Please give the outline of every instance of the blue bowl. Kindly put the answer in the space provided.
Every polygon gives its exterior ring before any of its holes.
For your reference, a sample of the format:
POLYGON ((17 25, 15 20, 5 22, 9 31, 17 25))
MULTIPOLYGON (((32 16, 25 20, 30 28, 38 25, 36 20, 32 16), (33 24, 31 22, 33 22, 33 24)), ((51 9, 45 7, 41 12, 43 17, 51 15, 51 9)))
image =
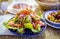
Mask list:
MULTIPOLYGON (((17 36, 34 36, 41 35, 45 30, 47 26, 45 23, 45 26, 41 27, 42 28, 40 32, 38 33, 34 33, 30 30, 26 29, 24 34, 18 34, 16 31, 15 29, 15 31, 11 29, 9 29, 11 32, 17 36)), ((43 22, 45 21, 41 19, 43 22)))
POLYGON ((53 26, 50 26, 58 29, 60 29, 60 23, 53 22, 51 21, 47 18, 49 14, 51 14, 53 12, 57 12, 59 10, 50 10, 45 12, 43 18, 44 16, 45 21, 49 24, 53 26))

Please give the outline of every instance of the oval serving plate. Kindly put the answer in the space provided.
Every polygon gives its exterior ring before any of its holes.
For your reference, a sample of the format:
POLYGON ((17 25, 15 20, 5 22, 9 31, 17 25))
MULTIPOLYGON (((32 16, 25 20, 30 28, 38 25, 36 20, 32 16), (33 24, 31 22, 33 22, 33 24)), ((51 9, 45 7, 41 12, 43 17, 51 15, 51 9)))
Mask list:
MULTIPOLYGON (((19 34, 15 31, 17 30, 14 31, 13 29, 7 29, 9 30, 14 34, 18 36, 34 36, 41 35, 45 30, 47 26, 45 23, 45 27, 44 25, 39 33, 35 33, 31 32, 31 30, 26 29, 24 34, 19 34)), ((41 19, 42 22, 46 22, 45 21, 41 19)))

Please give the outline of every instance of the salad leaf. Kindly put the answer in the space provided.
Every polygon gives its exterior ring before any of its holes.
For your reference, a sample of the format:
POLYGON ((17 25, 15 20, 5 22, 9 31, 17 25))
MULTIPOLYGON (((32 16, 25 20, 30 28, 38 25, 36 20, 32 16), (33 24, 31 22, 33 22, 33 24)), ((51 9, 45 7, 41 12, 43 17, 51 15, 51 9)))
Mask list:
POLYGON ((26 23, 25 22, 24 27, 29 29, 33 29, 33 25, 30 23, 26 23))
POLYGON ((35 30, 37 29, 32 29, 32 32, 36 33, 40 31, 35 30))
POLYGON ((41 30, 40 24, 37 24, 38 28, 37 29, 38 31, 42 31, 41 30))
POLYGON ((2 25, 7 25, 10 20, 2 23, 4 24, 2 25))
POLYGON ((24 32, 24 28, 20 28, 19 30, 18 28, 18 32, 21 34, 25 33, 24 32))
POLYGON ((33 18, 36 20, 40 20, 40 18, 33 18))
POLYGON ((31 32, 37 33, 41 31, 40 25, 38 24, 36 25, 38 26, 37 29, 33 29, 35 28, 31 29, 33 31, 31 32))
POLYGON ((35 20, 40 20, 40 16, 39 16, 35 14, 34 17, 35 20))
POLYGON ((39 15, 42 19, 43 16, 41 11, 37 11, 37 15, 39 15))
POLYGON ((26 18, 25 22, 27 23, 31 22, 31 17, 30 16, 26 16, 26 18))
POLYGON ((12 19, 16 24, 17 19, 18 21, 18 16, 16 16, 16 17, 12 19))
POLYGON ((16 30, 18 29, 14 27, 6 26, 9 30, 10 29, 16 30))
POLYGON ((5 22, 3 24, 6 28, 16 30, 17 28, 12 27, 8 25, 8 23, 9 21, 5 22))
POLYGON ((11 19, 14 21, 15 21, 15 18, 11 19))
POLYGON ((39 28, 37 29, 32 29, 31 28, 32 32, 37 33, 41 31, 41 29, 39 28))

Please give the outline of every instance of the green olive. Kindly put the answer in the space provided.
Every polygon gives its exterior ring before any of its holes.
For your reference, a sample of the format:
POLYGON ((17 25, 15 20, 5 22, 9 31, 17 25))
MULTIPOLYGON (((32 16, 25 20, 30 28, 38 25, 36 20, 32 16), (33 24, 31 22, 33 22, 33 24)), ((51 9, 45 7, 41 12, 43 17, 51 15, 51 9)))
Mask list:
POLYGON ((54 16, 48 15, 48 18, 49 20, 54 22, 55 19, 54 16))

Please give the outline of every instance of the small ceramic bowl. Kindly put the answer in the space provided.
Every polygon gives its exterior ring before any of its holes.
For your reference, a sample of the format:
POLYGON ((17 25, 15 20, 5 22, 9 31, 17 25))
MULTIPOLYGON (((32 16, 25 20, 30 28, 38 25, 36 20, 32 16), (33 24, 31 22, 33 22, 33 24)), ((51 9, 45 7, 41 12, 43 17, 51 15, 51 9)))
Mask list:
POLYGON ((51 14, 53 12, 57 12, 59 10, 49 10, 51 11, 47 11, 43 14, 45 15, 43 16, 45 20, 48 24, 53 25, 50 27, 53 27, 59 29, 60 29, 60 23, 53 22, 51 21, 47 18, 49 14, 51 14))

